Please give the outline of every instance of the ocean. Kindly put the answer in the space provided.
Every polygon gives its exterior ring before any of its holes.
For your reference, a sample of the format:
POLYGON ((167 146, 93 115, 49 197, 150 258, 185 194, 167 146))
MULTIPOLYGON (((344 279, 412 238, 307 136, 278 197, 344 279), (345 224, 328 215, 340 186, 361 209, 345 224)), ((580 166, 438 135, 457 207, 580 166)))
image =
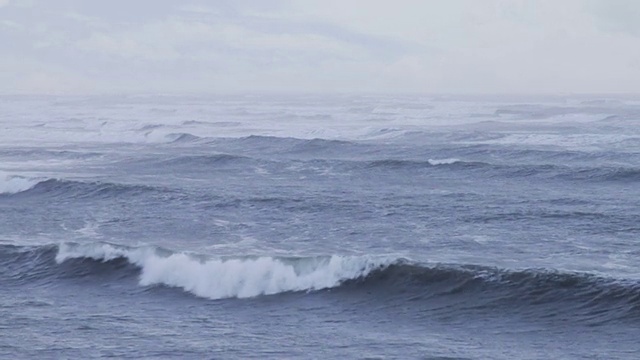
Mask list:
POLYGON ((245 359, 640 359, 640 98, 619 96, 287 95, 183 96, 162 95, 114 96, 0 96, 0 359, 142 358, 245 359))

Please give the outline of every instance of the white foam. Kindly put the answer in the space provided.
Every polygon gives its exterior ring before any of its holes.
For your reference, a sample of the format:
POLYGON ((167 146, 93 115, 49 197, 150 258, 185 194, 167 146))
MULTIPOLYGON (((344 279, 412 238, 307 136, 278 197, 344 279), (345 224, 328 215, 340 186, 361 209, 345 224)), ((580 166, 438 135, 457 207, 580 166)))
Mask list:
POLYGON ((445 159, 430 159, 428 160, 429 164, 434 165, 432 166, 443 165, 448 165, 456 163, 461 161, 461 160, 454 158, 449 158, 445 159))
POLYGON ((31 189, 34 186, 39 182, 34 179, 25 178, 23 177, 4 174, 0 172, 0 194, 13 194, 31 189))
POLYGON ((388 258, 360 257, 356 256, 334 256, 290 259, 269 257, 225 259, 203 259, 184 253, 173 253, 161 254, 153 247, 126 248, 105 244, 61 244, 55 260, 60 263, 68 259, 85 257, 103 261, 107 261, 122 257, 141 268, 140 285, 145 286, 159 284, 181 288, 198 296, 213 299, 237 297, 242 298, 296 291, 310 291, 336 287, 346 280, 359 278, 382 266, 390 265, 395 260, 388 258))
MULTIPOLYGON (((604 134, 595 120, 616 114, 635 114, 635 103, 627 99, 623 102, 600 105, 581 104, 585 99, 558 98, 554 99, 529 98, 530 105, 522 105, 522 99, 502 97, 481 97, 367 96, 354 95, 342 97, 290 97, 256 96, 249 98, 242 96, 225 98, 201 96, 40 97, 3 98, 3 114, 0 118, 0 143, 6 146, 10 144, 45 147, 75 144, 98 143, 162 143, 176 140, 172 134, 187 133, 206 138, 229 137, 245 137, 253 135, 287 137, 306 139, 314 138, 348 140, 402 141, 406 134, 448 130, 469 130, 466 126, 476 124, 481 131, 486 121, 502 121, 506 127, 500 130, 508 133, 539 132, 557 134, 561 137, 554 144, 565 146, 563 135, 604 134), (581 129, 567 133, 563 130, 567 125, 581 129), (49 114, 46 120, 42 120, 42 112, 49 114), (210 122, 205 119, 225 119, 210 122)), ((636 127, 622 116, 614 131, 618 135, 637 134, 636 127)))

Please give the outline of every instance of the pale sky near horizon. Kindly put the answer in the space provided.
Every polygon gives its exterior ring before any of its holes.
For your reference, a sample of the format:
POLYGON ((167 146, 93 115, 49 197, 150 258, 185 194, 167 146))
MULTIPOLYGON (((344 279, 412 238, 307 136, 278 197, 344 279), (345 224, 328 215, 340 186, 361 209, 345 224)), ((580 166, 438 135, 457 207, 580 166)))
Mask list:
POLYGON ((640 93, 640 0, 451 0, 447 1, 419 0, 263 0, 122 0, 102 1, 72 0, 0 0, 0 93, 69 94, 114 93, 206 93, 273 92, 480 93, 640 93))

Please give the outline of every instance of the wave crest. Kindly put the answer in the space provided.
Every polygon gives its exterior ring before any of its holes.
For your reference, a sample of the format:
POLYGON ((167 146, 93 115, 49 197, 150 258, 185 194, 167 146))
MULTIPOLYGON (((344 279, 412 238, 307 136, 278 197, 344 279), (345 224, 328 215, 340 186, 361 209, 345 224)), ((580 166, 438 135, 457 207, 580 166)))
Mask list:
POLYGON ((0 173, 0 195, 5 194, 13 194, 21 192, 26 191, 34 187, 40 181, 33 179, 25 178, 25 177, 9 175, 0 173))
POLYGON ((0 195, 12 195, 24 193, 31 193, 41 195, 79 197, 98 197, 102 196, 107 197, 121 195, 129 195, 142 194, 152 192, 171 192, 172 190, 165 188, 161 188, 148 185, 127 184, 96 181, 87 182, 83 181, 51 178, 46 178, 32 179, 20 177, 12 177, 7 181, 3 182, 0 177, 0 195))
POLYGON ((198 296, 212 299, 253 297, 295 291, 311 291, 335 287, 340 285, 345 281, 364 277, 373 271, 389 266, 394 260, 369 257, 345 256, 333 256, 302 258, 250 257, 230 259, 220 259, 204 258, 184 253, 175 253, 152 247, 127 248, 108 244, 62 244, 55 259, 59 263, 76 258, 89 258, 101 261, 108 261, 124 258, 139 267, 141 271, 139 283, 143 286, 154 285, 163 285, 181 288, 198 296))

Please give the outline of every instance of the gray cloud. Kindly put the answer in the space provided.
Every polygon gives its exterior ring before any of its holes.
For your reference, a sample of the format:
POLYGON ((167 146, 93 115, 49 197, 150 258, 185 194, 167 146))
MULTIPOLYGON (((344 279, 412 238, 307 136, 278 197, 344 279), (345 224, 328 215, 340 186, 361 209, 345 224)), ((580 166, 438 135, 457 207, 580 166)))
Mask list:
POLYGON ((640 28, 635 20, 640 8, 634 1, 575 0, 551 1, 488 0, 480 2, 469 0, 436 1, 408 0, 386 1, 288 0, 270 1, 195 1, 186 3, 164 0, 92 2, 77 0, 0 0, 0 43, 5 52, 0 62, 0 91, 6 93, 51 92, 55 93, 116 92, 298 92, 451 92, 455 93, 528 92, 638 92, 640 85, 640 28))

